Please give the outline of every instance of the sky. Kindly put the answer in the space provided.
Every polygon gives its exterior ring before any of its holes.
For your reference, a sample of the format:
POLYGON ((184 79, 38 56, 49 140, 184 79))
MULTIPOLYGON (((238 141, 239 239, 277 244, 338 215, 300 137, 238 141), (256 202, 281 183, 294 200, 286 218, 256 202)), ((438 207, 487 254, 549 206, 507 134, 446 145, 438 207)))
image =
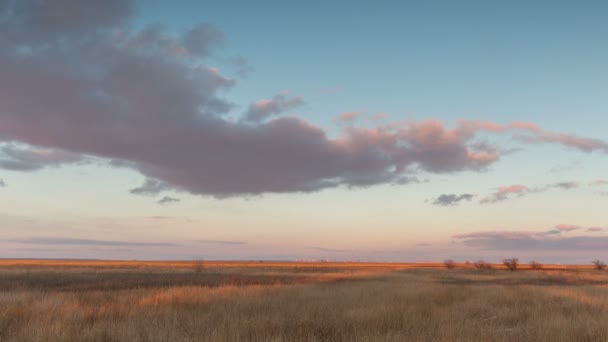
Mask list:
POLYGON ((509 257, 552 263, 587 263, 595 259, 608 259, 608 139, 605 129, 608 125, 608 4, 604 1, 441 1, 325 2, 248 1, 0 0, 0 258, 174 259, 183 260, 345 260, 422 262, 449 259, 498 261, 509 257))

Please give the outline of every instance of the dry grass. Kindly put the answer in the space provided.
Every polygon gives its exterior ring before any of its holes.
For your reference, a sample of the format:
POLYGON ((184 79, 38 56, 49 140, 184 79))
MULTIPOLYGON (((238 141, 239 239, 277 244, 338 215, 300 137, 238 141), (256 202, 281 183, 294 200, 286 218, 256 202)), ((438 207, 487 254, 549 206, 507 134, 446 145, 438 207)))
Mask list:
POLYGON ((0 262, 0 341, 468 341, 608 341, 608 273, 581 267, 563 270, 548 265, 541 271, 504 272, 496 266, 493 270, 457 269, 446 270, 442 263, 428 268, 407 264, 317 263, 223 263, 205 262, 204 268, 194 263, 170 263, 35 261, 0 262))

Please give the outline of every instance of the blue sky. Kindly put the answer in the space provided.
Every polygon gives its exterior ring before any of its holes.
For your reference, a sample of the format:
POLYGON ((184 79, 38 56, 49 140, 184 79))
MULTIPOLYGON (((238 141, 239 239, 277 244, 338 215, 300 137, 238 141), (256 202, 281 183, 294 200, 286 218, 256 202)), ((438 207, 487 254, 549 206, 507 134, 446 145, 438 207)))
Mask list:
POLYGON ((605 128, 608 124, 608 43, 608 6, 605 2, 527 1, 389 1, 381 2, 179 1, 108 2, 91 15, 79 2, 28 6, 19 17, 11 0, 4 11, 0 0, 0 42, 7 46, 0 54, 0 68, 10 75, 0 85, 0 142, 0 177, 5 185, 0 190, 1 257, 45 257, 179 259, 345 259, 420 261, 449 258, 498 260, 512 255, 552 262, 585 262, 607 256, 608 228, 604 213, 607 197, 608 146, 605 128), (355 121, 336 119, 344 112, 357 112, 355 121), (476 123, 470 136, 459 119, 476 123), (254 111, 261 121, 244 120, 254 111), (447 203, 437 200, 443 198, 465 198, 447 203), (404 176, 410 183, 394 185, 404 176), (523 128, 513 122, 535 123, 523 128), (43 17, 38 13, 55 13, 56 17, 43 17), (546 232, 571 225, 555 234, 546 232), (483 122, 501 127, 481 127, 483 122))

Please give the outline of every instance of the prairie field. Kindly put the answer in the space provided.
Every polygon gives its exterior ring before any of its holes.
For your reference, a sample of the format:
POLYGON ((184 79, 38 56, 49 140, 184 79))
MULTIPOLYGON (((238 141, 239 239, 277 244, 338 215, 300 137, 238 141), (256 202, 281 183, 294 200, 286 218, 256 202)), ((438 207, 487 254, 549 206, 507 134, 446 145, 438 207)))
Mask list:
POLYGON ((3 260, 0 264, 0 341, 417 341, 608 341, 608 272, 595 270, 587 266, 546 266, 541 270, 531 270, 524 265, 513 273, 495 264, 493 269, 479 270, 470 265, 459 264, 453 269, 447 269, 440 264, 241 262, 182 262, 3 260))

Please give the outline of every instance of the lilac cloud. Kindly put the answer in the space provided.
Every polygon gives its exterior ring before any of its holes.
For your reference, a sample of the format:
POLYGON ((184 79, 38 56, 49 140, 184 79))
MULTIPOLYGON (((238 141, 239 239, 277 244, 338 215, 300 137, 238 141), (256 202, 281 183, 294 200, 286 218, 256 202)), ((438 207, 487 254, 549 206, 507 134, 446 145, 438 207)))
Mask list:
POLYGON ((22 0, 5 3, 0 15, 0 143, 23 144, 19 153, 8 153, 0 158, 0 167, 22 170, 33 170, 48 166, 77 162, 89 156, 113 160, 175 190, 218 197, 236 196, 266 193, 309 192, 340 186, 353 187, 402 182, 414 168, 436 173, 450 173, 468 170, 481 171, 498 161, 504 153, 500 148, 476 140, 478 132, 524 134, 527 142, 552 142, 585 151, 607 151, 605 142, 547 131, 533 124, 519 123, 505 125, 464 121, 451 128, 436 120, 414 121, 385 124, 374 128, 348 127, 333 138, 326 131, 300 118, 275 116, 302 104, 303 99, 282 94, 251 104, 243 120, 229 120, 227 114, 235 107, 223 94, 237 83, 208 64, 206 58, 223 39, 223 34, 210 25, 202 24, 183 32, 168 32, 159 26, 139 27, 133 24, 134 1, 110 0, 101 2, 92 0, 22 0), (31 151, 50 151, 43 158, 31 151))
MULTIPOLYGON (((465 234, 459 234, 452 236, 457 242, 469 247, 491 250, 557 250, 561 251, 572 250, 596 250, 600 251, 608 248, 608 236, 588 236, 584 235, 572 236, 563 236, 562 233, 571 231, 575 229, 558 229, 560 226, 556 229, 545 232, 519 232, 497 231, 480 232, 465 234)), ((605 231, 594 227, 586 230, 592 232, 605 231)), ((565 225, 561 225, 564 228, 578 227, 577 226, 565 225)))

